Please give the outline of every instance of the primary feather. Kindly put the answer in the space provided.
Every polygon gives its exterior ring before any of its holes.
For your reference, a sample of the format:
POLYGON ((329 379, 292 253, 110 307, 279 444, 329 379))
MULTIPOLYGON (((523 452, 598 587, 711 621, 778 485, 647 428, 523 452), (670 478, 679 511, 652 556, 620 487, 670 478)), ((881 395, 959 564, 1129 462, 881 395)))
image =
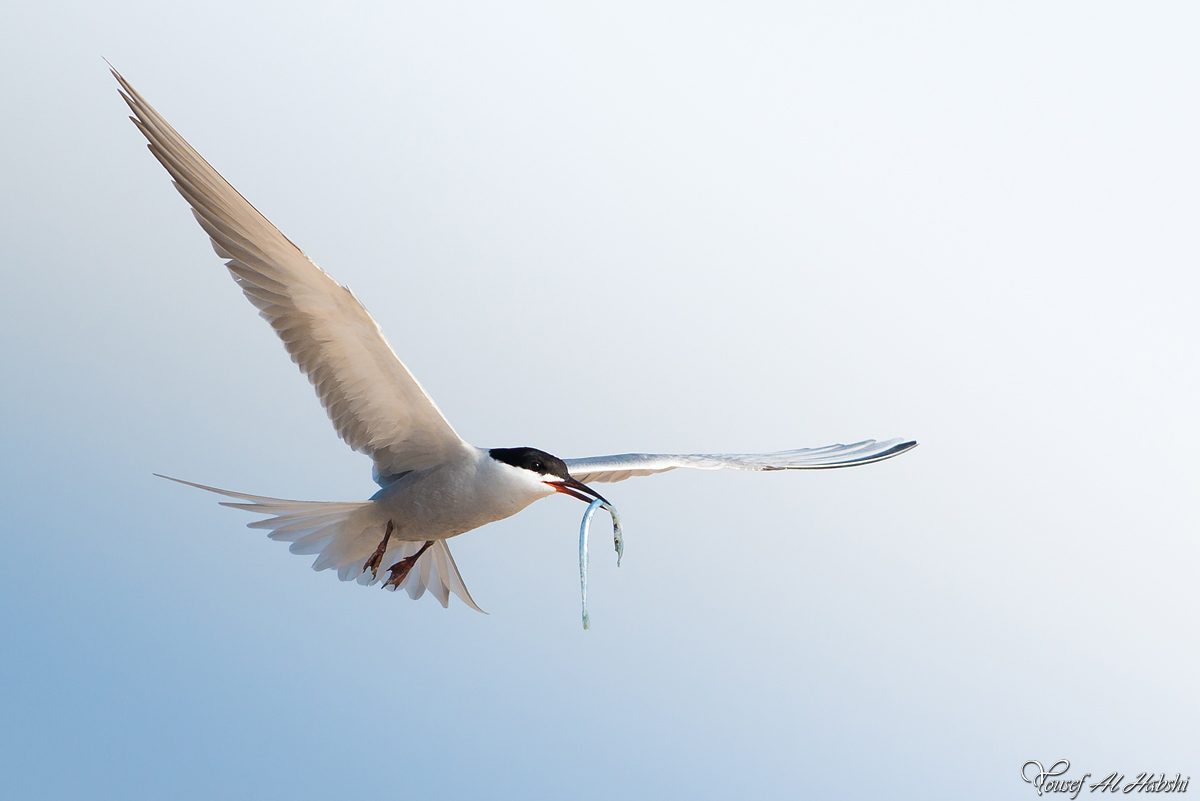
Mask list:
POLYGON ((894 457, 916 446, 916 442, 893 439, 882 442, 867 440, 849 445, 836 444, 819 448, 798 449, 762 454, 625 454, 564 460, 572 477, 584 483, 618 482, 631 477, 648 475, 680 468, 709 470, 726 469, 761 471, 829 469, 862 465, 894 457))
POLYGON ((119 73, 113 70, 134 122, 149 142, 149 149, 172 176, 176 187, 186 201, 242 291, 277 332, 295 363, 310 380, 340 437, 353 449, 371 456, 381 480, 408 470, 426 468, 443 462, 455 449, 468 447, 452 428, 426 392, 393 352, 379 327, 349 289, 338 284, 253 207, 174 130, 119 73))

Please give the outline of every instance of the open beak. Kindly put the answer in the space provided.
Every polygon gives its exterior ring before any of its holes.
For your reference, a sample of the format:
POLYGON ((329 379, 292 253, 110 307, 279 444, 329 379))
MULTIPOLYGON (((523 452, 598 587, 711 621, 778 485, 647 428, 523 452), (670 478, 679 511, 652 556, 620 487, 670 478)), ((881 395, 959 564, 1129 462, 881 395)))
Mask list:
POLYGON ((590 504, 595 498, 607 503, 607 499, 586 485, 572 478, 567 478, 544 482, 557 492, 569 495, 590 504))

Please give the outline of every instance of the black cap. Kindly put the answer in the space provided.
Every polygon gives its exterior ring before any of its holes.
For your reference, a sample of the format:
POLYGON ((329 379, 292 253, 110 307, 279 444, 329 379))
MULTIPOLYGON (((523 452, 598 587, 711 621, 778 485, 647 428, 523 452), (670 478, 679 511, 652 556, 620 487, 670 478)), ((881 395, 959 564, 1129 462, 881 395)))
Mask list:
POLYGON ((559 458, 538 449, 526 447, 517 448, 494 448, 489 450, 489 455, 496 460, 520 468, 544 475, 553 476, 564 479, 570 478, 566 464, 559 458))

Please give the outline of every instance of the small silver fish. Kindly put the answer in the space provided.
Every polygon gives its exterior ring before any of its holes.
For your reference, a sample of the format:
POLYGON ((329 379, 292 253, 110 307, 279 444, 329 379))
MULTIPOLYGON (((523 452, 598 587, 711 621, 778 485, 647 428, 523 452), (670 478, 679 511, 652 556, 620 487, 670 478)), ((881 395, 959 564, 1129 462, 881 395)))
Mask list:
POLYGON ((619 568, 624 548, 620 519, 615 507, 603 500, 597 499, 588 506, 581 521, 579 553, 582 605, 582 621, 584 630, 590 629, 590 621, 587 608, 588 535, 591 521, 598 508, 603 507, 609 512, 613 522, 613 535, 614 547, 617 554, 617 564, 619 568))

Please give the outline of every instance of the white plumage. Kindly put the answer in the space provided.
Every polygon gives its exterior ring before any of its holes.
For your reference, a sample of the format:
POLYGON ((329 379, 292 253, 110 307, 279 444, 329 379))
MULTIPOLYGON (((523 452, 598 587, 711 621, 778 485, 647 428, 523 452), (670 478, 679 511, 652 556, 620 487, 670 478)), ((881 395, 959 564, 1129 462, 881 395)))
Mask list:
POLYGON ((460 438, 419 383, 396 356, 373 319, 349 289, 336 283, 223 179, 114 69, 132 119, 167 172, 244 294, 282 339, 292 359, 313 385, 339 436, 352 448, 373 459, 375 480, 383 488, 368 501, 339 503, 286 500, 238 493, 171 479, 234 499, 221 504, 267 516, 248 525, 269 531, 269 538, 289 542, 293 553, 315 555, 314 570, 335 569, 342 580, 406 590, 413 599, 428 591, 446 607, 451 592, 481 612, 468 592, 446 544, 446 539, 514 514, 538 499, 560 492, 588 501, 599 495, 582 482, 612 482, 678 468, 760 470, 820 469, 853 466, 893 457, 917 444, 894 439, 763 454, 685 455, 626 454, 563 461, 531 448, 480 450, 460 438), (386 580, 379 573, 380 567, 392 571, 386 580))

